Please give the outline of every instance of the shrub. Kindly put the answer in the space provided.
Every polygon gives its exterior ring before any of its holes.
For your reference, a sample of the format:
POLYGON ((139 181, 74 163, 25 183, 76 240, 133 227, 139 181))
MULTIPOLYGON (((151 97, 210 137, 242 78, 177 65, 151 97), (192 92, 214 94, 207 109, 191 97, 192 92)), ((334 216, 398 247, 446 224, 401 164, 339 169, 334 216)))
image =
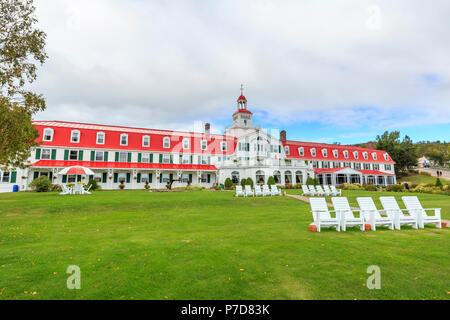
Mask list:
POLYGON ((319 183, 318 179, 315 179, 311 177, 308 177, 306 183, 306 185, 313 185, 315 186, 319 184, 319 183))
POLYGON ((363 188, 364 187, 360 184, 356 183, 353 184, 345 183, 339 186, 340 189, 345 190, 362 190, 363 188))
POLYGON ((395 184, 396 185, 391 185, 386 188, 386 191, 395 192, 400 192, 404 191, 404 189, 403 185, 395 184))
POLYGON ((147 191, 149 188, 150 187, 148 182, 146 182, 144 186, 144 187, 147 191))
POLYGON ((275 180, 273 176, 269 176, 267 183, 270 188, 271 186, 276 184, 275 180))
POLYGON ((240 183, 243 188, 244 188, 247 183, 247 179, 243 178, 240 183))
POLYGON ((292 184, 285 184, 284 189, 293 189, 294 188, 292 184))
POLYGON ((373 185, 368 184, 364 186, 364 189, 367 191, 378 191, 377 187, 374 185, 373 185))
POLYGON ((420 174, 423 175, 427 176, 431 176, 431 174, 429 172, 421 171, 420 174))
POLYGON ((40 176, 40 177, 35 179, 30 183, 30 187, 37 192, 49 192, 51 188, 52 183, 51 182, 46 176, 40 176))
POLYGON ((443 185, 439 178, 436 178, 436 181, 435 186, 438 187, 442 188, 443 186, 443 185))
POLYGON ((96 191, 99 187, 99 186, 96 180, 92 179, 90 179, 88 183, 88 186, 91 185, 90 191, 96 191))
POLYGON ((226 178, 225 183, 225 187, 227 190, 231 190, 233 188, 233 184, 231 179, 230 178, 226 178))
POLYGON ((53 192, 62 192, 62 187, 58 184, 52 184, 50 188, 50 191, 53 192))
POLYGON ((119 186, 119 187, 122 191, 125 187, 125 186, 122 182, 119 186))
POLYGON ((252 178, 249 177, 248 179, 247 177, 247 184, 251 186, 253 189, 254 183, 253 181, 252 178))

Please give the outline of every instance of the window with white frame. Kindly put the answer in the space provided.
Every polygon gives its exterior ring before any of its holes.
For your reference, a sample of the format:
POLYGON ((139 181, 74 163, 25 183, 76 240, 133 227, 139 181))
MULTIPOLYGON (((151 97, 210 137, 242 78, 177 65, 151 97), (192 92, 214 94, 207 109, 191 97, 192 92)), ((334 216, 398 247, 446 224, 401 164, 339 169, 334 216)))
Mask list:
POLYGON ((188 183, 189 181, 189 174, 182 174, 182 182, 184 183, 188 183))
POLYGON ((311 156, 316 157, 316 149, 315 148, 311 148, 310 150, 311 154, 311 156))
POLYGON ((150 154, 148 153, 143 153, 141 158, 141 162, 144 163, 150 163, 150 154))
POLYGON ((225 141, 221 141, 221 151, 227 151, 227 142, 225 141))
POLYGON ((51 158, 51 149, 42 149, 41 154, 41 159, 44 160, 50 160, 51 158))
POLYGON ((305 148, 301 147, 297 149, 299 150, 298 151, 300 156, 304 156, 304 149, 305 148))
POLYGON ((206 150, 207 148, 207 140, 201 140, 201 150, 206 150))
POLYGON ((338 158, 338 150, 333 150, 333 154, 334 158, 338 158))
POLYGON ((99 144, 104 144, 105 142, 105 133, 103 132, 97 132, 97 136, 96 143, 99 144))
POLYGON ((385 160, 388 161, 388 154, 386 153, 384 154, 383 155, 385 160))
POLYGON ((96 151, 95 154, 95 161, 100 161, 100 162, 104 161, 104 152, 102 151, 96 151))
POLYGON ((124 133, 120 135, 120 144, 121 146, 125 146, 128 145, 128 135, 124 133))
POLYGON ((367 152, 363 152, 363 157, 366 161, 368 158, 368 153, 367 152))
POLYGON ((43 141, 51 141, 53 140, 53 136, 54 132, 53 129, 49 128, 45 128, 43 132, 43 141))
POLYGON ((370 170, 370 164, 366 163, 364 163, 363 168, 364 166, 364 170, 370 170))
POLYGON ((391 164, 385 164, 384 166, 386 171, 390 171, 392 169, 391 164))
POLYGON ((183 149, 190 149, 190 139, 188 138, 183 138, 182 143, 183 149))
POLYGON ((208 164, 208 156, 203 155, 202 157, 201 155, 201 164, 204 165, 208 164))
POLYGON ((181 163, 184 164, 189 164, 190 162, 190 155, 187 155, 183 154, 181 158, 181 163))
POLYGON ((344 156, 347 160, 349 158, 349 154, 347 150, 344 150, 343 153, 344 156))
POLYGON ((358 155, 359 157, 358 152, 359 151, 354 151, 353 154, 354 158, 357 159, 358 159, 358 155))
POLYGON ((128 158, 127 152, 119 152, 119 162, 127 162, 128 158))
POLYGON ((76 175, 68 175, 67 178, 67 182, 70 183, 75 183, 76 181, 76 175))
POLYGON ((162 157, 163 163, 170 163, 170 154, 163 154, 163 159, 162 157))
POLYGON ((285 146, 285 151, 286 155, 289 155, 290 153, 290 147, 289 146, 285 146))
POLYGON ((70 150, 69 155, 69 160, 78 160, 78 150, 70 150))
POLYGON ((323 149, 321 150, 322 152, 323 157, 327 157, 327 149, 323 149))
POLYGON ((372 155, 373 160, 377 160, 377 153, 375 152, 373 152, 372 155))
POLYGON ((374 162, 373 166, 373 170, 379 170, 379 164, 375 164, 374 162))
POLYGON ((80 131, 78 130, 72 130, 71 133, 71 142, 74 143, 79 143, 80 141, 80 131))
POLYGON ((163 140, 163 148, 170 148, 170 137, 164 137, 163 140))
POLYGON ((166 173, 164 173, 161 175, 162 181, 160 182, 166 183, 170 181, 170 174, 166 173))
POLYGON ((9 183, 10 181, 10 172, 8 171, 0 171, 0 182, 5 183, 9 183))
POLYGON ((150 136, 146 135, 142 137, 142 146, 145 147, 150 147, 150 136))

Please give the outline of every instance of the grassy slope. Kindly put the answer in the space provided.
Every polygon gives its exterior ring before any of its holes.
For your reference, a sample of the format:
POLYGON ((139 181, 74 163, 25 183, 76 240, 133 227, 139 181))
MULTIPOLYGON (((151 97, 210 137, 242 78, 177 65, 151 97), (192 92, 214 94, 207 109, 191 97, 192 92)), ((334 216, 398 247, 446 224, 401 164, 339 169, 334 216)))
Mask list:
MULTIPOLYGON (((414 183, 415 184, 422 184, 420 183, 429 184, 435 184, 436 182, 436 177, 434 177, 418 174, 414 174, 416 175, 406 176, 399 180, 402 182, 407 182, 410 184, 414 183)), ((439 178, 443 185, 444 184, 450 184, 450 180, 447 180, 443 178, 439 178)))
MULTIPOLYGON (((308 204, 291 198, 236 199, 228 192, 152 193, 141 191, 94 192, 91 196, 59 196, 55 194, 18 193, 0 194, 0 299, 87 299, 263 299, 383 299, 394 298, 417 299, 448 299, 450 263, 448 252, 450 236, 448 229, 403 230, 399 231, 379 230, 375 232, 348 231, 344 233, 329 231, 314 233, 308 232, 308 225, 311 221, 308 204), (66 267, 72 264, 80 266, 82 273, 82 290, 66 290, 66 267), (367 280, 366 267, 374 264, 380 266, 382 274, 382 290, 369 290, 363 286, 367 280)), ((425 203, 435 206, 448 203, 448 196, 428 195, 425 203)), ((361 194, 346 192, 350 196, 361 194)))

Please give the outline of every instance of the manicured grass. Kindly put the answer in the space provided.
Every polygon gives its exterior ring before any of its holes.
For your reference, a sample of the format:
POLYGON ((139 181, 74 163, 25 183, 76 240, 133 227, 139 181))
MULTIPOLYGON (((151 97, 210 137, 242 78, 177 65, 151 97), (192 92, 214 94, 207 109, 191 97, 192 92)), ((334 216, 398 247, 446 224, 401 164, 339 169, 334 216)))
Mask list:
MULTIPOLYGON (((412 174, 414 175, 407 176, 400 179, 401 182, 407 182, 410 184, 433 184, 433 186, 436 182, 436 177, 433 177, 420 174, 412 174)), ((443 178, 439 178, 443 185, 444 184, 450 184, 450 180, 447 180, 443 178)))
MULTIPOLYGON (((103 191, 87 196, 60 196, 56 194, 14 193, 0 195, 0 299, 423 299, 448 299, 450 264, 449 254, 450 234, 448 230, 429 227, 422 230, 405 229, 400 231, 384 230, 362 232, 355 229, 339 233, 330 229, 320 233, 308 232, 308 226, 312 219, 309 204, 287 197, 236 199, 228 192, 149 193, 144 191, 103 191), (381 269, 382 290, 368 290, 365 286, 368 275, 365 270, 371 265, 378 265, 381 269), (65 271, 69 265, 78 265, 81 269, 81 290, 67 290, 66 285, 67 275, 65 271)), ((426 195, 425 205, 446 207, 442 214, 448 217, 448 197, 440 195, 426 195)), ((351 198, 364 193, 344 192, 351 198)))

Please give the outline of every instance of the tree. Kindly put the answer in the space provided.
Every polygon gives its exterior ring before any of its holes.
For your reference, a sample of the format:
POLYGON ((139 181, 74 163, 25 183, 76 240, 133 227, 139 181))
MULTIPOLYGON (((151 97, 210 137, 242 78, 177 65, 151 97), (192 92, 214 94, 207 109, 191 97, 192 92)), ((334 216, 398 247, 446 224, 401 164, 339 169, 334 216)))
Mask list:
POLYGON ((386 151, 391 157, 395 162, 395 170, 396 176, 410 167, 417 164, 418 154, 416 145, 413 144, 411 139, 407 136, 404 137, 403 141, 400 141, 400 131, 395 131, 391 132, 385 131, 381 136, 377 136, 376 149, 386 151))
POLYGON ((247 183, 247 179, 243 178, 240 183, 243 188, 244 188, 247 183))
POLYGON ((254 183, 251 177, 247 178, 247 181, 246 181, 248 185, 250 185, 253 189, 254 183))
POLYGON ((273 176, 269 176, 267 183, 270 188, 271 186, 276 184, 275 181, 274 177, 273 176))
POLYGON ((34 14, 35 8, 32 0, 0 0, 0 164, 6 167, 23 167, 26 160, 29 156, 31 148, 37 145, 36 140, 38 133, 32 124, 32 115, 45 109, 46 105, 43 96, 29 91, 26 87, 36 79, 37 63, 43 64, 47 58, 44 48, 45 44, 46 34, 35 26, 37 22, 34 14))

